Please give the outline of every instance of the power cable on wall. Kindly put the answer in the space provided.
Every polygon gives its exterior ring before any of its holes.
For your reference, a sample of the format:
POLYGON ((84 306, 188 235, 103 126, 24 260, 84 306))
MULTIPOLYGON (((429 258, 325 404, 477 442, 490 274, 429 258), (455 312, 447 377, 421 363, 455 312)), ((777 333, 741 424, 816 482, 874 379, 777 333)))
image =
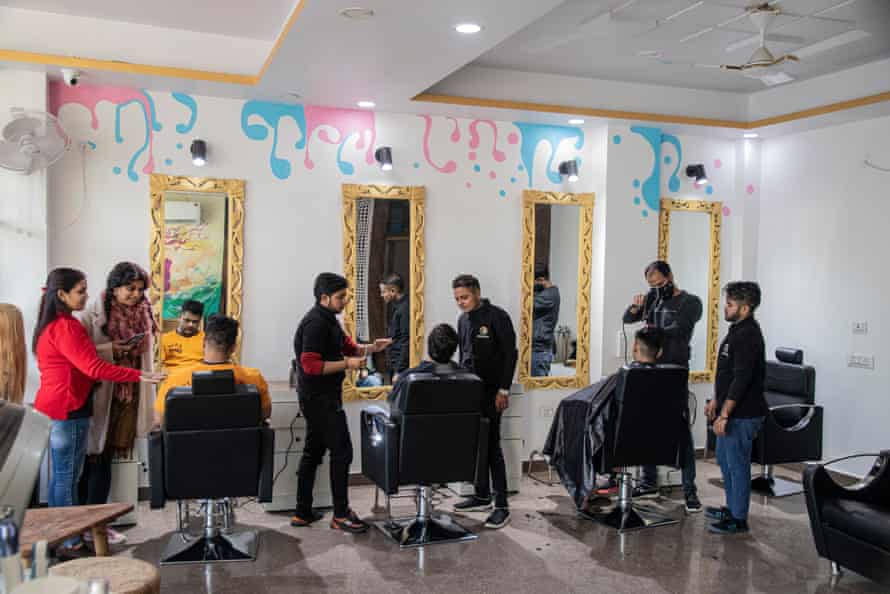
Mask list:
POLYGON ((73 220, 61 227, 60 231, 64 231, 78 223, 86 208, 88 200, 86 177, 86 151, 88 144, 86 143, 80 143, 81 158, 80 162, 82 189, 82 200, 79 208, 73 220))

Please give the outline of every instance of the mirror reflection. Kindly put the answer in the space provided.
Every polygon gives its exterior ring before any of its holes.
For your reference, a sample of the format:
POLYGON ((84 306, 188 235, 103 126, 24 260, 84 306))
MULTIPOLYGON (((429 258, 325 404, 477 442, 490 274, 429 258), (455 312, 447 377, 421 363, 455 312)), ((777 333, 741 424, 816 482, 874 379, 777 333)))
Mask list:
POLYGON ((532 347, 530 376, 535 377, 574 376, 576 371, 578 271, 580 208, 575 205, 535 204, 534 287, 532 327, 532 347))
POLYGON ((355 380, 358 388, 392 385, 400 372, 410 367, 410 303, 408 295, 410 283, 410 200, 361 198, 356 201, 356 267, 355 300, 356 340, 360 343, 372 343, 379 338, 390 338, 394 341, 386 351, 369 355, 366 369, 361 371, 355 380))
POLYGON ((164 197, 162 324, 163 332, 176 329, 183 303, 192 300, 200 301, 204 306, 204 316, 226 311, 225 280, 226 260, 227 198, 225 193, 166 191, 164 197))
MULTIPOLYGON (((670 213, 670 230, 668 251, 670 264, 675 278, 680 279, 685 290, 703 300, 707 299, 709 292, 711 215, 707 212, 685 211, 675 210, 670 213)), ((690 344, 690 371, 703 370, 707 368, 707 358, 708 316, 704 316, 703 322, 695 325, 690 344)))

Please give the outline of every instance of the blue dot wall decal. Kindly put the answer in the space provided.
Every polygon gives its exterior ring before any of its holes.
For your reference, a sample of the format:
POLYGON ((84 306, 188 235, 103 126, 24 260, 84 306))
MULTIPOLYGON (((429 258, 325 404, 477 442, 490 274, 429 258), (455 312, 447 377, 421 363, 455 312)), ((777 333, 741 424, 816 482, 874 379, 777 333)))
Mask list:
POLYGON ((119 166, 115 166, 112 170, 115 175, 119 175, 121 173, 121 169, 119 166))
POLYGON ((475 170, 473 171, 479 172, 481 171, 481 167, 479 164, 475 164, 473 168, 475 170))
POLYGON ((634 197, 634 203, 635 205, 639 205, 641 202, 641 200, 639 196, 635 196, 637 197, 634 197))
POLYGON ((166 158, 164 162, 166 163, 164 164, 168 166, 172 165, 173 162, 172 159, 168 158, 166 158))
POLYGON ((524 166, 521 164, 519 164, 517 169, 521 172, 524 171, 524 166))
POLYGON ((419 162, 415 162, 414 161, 413 166, 417 170, 420 166, 419 162))
POLYGON ((640 180, 638 179, 634 179, 633 182, 633 187, 635 188, 639 188, 640 186, 640 180))
POLYGON ((96 144, 95 142, 91 141, 87 141, 88 146, 93 150, 95 150, 97 145, 96 144))
POLYGON ((671 164, 672 160, 671 155, 670 157, 669 155, 664 157, 664 163, 667 165, 671 164))
POLYGON ((500 189, 499 194, 501 197, 505 197, 506 196, 506 192, 505 190, 501 190, 500 189))
POLYGON ((622 139, 621 136, 616 134, 616 135, 613 136, 613 141, 616 145, 620 144, 622 139))
POLYGON ((713 187, 709 185, 706 190, 706 193, 709 195, 713 194, 713 187))
POLYGON ((183 148, 183 144, 181 143, 177 143, 176 146, 176 148, 181 150, 183 148))
POLYGON ((642 216, 645 218, 648 217, 648 212, 647 210, 643 210, 642 212, 642 216))
POLYGON ((510 180, 511 183, 516 183, 517 179, 515 177, 511 177, 510 180))

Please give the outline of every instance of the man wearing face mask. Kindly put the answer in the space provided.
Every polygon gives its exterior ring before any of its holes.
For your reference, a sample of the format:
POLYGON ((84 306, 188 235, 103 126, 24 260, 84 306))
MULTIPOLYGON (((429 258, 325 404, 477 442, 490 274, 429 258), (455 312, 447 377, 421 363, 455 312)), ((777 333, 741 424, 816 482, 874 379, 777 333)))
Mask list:
POLYGON ((560 305, 560 295, 558 287, 549 280, 549 272, 546 266, 538 265, 535 270, 533 313, 533 339, 531 365, 531 375, 535 377, 549 376, 553 359, 555 340, 555 329, 558 321, 560 305))
MULTIPOLYGON (((649 264, 643 273, 650 287, 649 293, 637 295, 623 315, 623 324, 644 321, 647 326, 660 328, 664 333, 664 347, 656 363, 689 366, 690 354, 690 343, 695 325, 701 319, 703 310, 701 301, 698 297, 676 287, 670 266, 666 261, 658 260, 649 264)), ((691 428, 685 437, 685 443, 681 443, 682 480, 687 513, 696 513, 702 510, 695 483, 695 456, 691 428)), ((657 470, 655 466, 644 466, 641 483, 634 493, 634 497, 643 497, 657 494, 657 470)))

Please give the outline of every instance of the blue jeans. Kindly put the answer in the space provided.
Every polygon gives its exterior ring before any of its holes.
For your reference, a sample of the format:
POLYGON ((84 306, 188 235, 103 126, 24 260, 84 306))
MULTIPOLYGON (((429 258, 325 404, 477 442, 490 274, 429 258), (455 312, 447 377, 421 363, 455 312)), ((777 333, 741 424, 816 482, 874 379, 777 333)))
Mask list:
MULTIPOLYGON (((687 431, 685 436, 686 442, 680 444, 682 458, 681 463, 681 472, 683 492, 686 498, 697 495, 696 478, 696 464, 694 443, 691 428, 687 425, 687 431)), ((654 465, 646 465, 642 467, 642 486, 653 487, 657 487, 657 467, 654 465)))
POLYGON ((764 421, 764 417, 750 418, 731 418, 727 422, 726 432, 725 436, 717 436, 716 455, 723 477, 727 506, 733 518, 740 520, 747 520, 750 501, 751 479, 751 460, 752 444, 764 421))
POLYGON ((531 375, 534 377, 545 377, 550 375, 552 360, 553 362, 553 353, 549 351, 536 351, 532 350, 531 371, 531 375))
MULTIPOLYGON (((89 417, 62 421, 54 420, 51 423, 50 440, 51 476, 49 484, 48 502, 50 507, 60 507, 77 505, 77 485, 85 459, 87 439, 90 422, 89 417)), ((65 546, 74 546, 80 542, 79 536, 65 541, 65 546)))

